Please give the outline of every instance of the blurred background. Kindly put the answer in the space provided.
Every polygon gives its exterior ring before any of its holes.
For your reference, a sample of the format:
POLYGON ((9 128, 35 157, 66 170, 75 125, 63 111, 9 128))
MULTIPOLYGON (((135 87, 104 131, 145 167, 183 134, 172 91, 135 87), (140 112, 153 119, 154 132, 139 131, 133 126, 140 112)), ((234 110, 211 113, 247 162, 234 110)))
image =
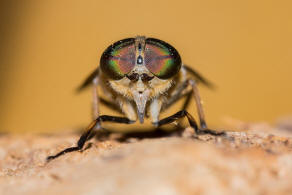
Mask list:
MULTIPOLYGON (((87 75, 98 66, 100 56, 106 47, 117 40, 138 35, 144 35, 161 39, 173 45, 180 53, 184 62, 190 65, 217 85, 216 90, 211 90, 201 87, 201 93, 204 104, 207 120, 212 127, 220 127, 230 120, 237 120, 250 122, 263 121, 274 123, 281 117, 292 115, 292 88, 291 84, 292 58, 292 22, 291 1, 276 0, 242 1, 224 0, 220 1, 212 0, 199 1, 195 0, 150 0, 144 1, 134 0, 112 1, 114 0, 64 1, 57 0, 45 1, 1 1, 0 14, 1 18, 0 29, 0 86, 1 90, 0 103, 0 131, 27 132, 49 132, 86 126, 91 121, 91 97, 90 90, 78 95, 73 92, 87 75)), ((176 112, 175 108, 168 113, 176 112)))

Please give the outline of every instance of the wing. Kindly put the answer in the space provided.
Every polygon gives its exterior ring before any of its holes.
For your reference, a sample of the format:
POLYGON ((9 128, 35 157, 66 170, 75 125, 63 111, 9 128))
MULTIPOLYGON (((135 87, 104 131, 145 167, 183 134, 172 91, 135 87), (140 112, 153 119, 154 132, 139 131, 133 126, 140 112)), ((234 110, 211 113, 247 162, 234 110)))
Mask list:
POLYGON ((99 68, 96 69, 89 75, 88 76, 83 82, 76 90, 77 94, 78 93, 82 91, 92 84, 94 78, 98 76, 99 72, 99 68))
POLYGON ((183 66, 188 73, 192 75, 195 79, 196 80, 200 83, 201 83, 207 87, 213 89, 215 88, 215 85, 211 82, 196 71, 194 70, 190 67, 184 64, 183 66))

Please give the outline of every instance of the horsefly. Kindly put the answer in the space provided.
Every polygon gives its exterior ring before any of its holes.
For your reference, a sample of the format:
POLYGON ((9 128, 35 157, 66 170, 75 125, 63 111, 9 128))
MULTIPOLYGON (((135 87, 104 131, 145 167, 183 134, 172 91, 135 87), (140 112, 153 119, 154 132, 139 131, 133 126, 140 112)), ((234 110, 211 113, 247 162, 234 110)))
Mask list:
POLYGON ((210 134, 215 136, 224 135, 224 132, 218 132, 208 129, 205 119, 197 86, 197 82, 210 87, 213 85, 199 74, 188 66, 182 63, 181 58, 177 50, 169 44, 161 40, 153 38, 147 38, 143 36, 136 36, 138 37, 124 39, 116 42, 108 47, 103 53, 100 60, 100 65, 84 82, 79 89, 80 91, 90 85, 93 87, 93 111, 94 119, 79 139, 76 146, 68 148, 46 159, 50 160, 69 152, 81 150, 86 142, 100 129, 103 122, 108 122, 128 124, 132 124, 138 120, 142 125, 145 118, 149 118, 154 126, 157 127, 174 122, 181 118, 186 117, 190 125, 194 130, 196 134, 210 134), (174 114, 163 119, 159 119, 159 115, 173 104, 184 97, 186 99, 182 109, 174 114), (99 115, 99 107, 100 103, 119 111, 125 115, 121 117, 106 115, 99 115), (192 96, 193 96, 196 103, 200 125, 198 126, 195 120, 186 109, 192 96), (107 100, 99 96, 97 88, 101 87, 104 92, 107 96, 107 100))

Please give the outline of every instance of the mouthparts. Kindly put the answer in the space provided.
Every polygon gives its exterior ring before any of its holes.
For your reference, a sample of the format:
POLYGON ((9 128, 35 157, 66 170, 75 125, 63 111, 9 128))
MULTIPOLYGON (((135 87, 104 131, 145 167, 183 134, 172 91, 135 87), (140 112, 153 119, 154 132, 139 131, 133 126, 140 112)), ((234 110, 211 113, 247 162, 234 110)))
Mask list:
POLYGON ((133 94, 134 96, 134 100, 136 104, 137 108, 137 113, 139 120, 139 121, 142 125, 144 123, 145 109, 146 105, 149 95, 149 91, 147 90, 142 93, 137 92, 133 94))
POLYGON ((144 122, 144 113, 142 113, 138 111, 138 117, 141 124, 145 123, 144 122))

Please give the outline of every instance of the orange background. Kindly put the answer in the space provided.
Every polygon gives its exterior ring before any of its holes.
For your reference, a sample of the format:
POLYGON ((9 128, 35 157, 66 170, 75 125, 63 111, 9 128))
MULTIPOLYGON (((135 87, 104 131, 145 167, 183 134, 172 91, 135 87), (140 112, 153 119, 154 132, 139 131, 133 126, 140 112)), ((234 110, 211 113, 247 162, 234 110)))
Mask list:
POLYGON ((149 0, 145 1, 131 0, 115 1, 111 0, 101 1, 68 1, 53 0, 47 1, 9 1, 1 5, 1 14, 4 19, 1 24, 2 33, 0 50, 1 54, 0 65, 1 70, 0 131, 54 131, 88 125, 91 118, 91 95, 89 91, 76 96, 73 91, 87 75, 98 65, 100 55, 106 47, 117 40, 138 35, 144 35, 161 39, 172 44, 180 53, 184 62, 189 64, 216 84, 218 89, 211 91, 202 87, 201 92, 208 121, 211 126, 224 126, 224 118, 229 117, 245 121, 262 121, 275 122, 279 117, 292 114, 292 89, 291 85, 292 61, 292 22, 291 1, 266 0, 262 1, 207 0, 203 1, 189 0, 172 1, 168 0, 149 0))

